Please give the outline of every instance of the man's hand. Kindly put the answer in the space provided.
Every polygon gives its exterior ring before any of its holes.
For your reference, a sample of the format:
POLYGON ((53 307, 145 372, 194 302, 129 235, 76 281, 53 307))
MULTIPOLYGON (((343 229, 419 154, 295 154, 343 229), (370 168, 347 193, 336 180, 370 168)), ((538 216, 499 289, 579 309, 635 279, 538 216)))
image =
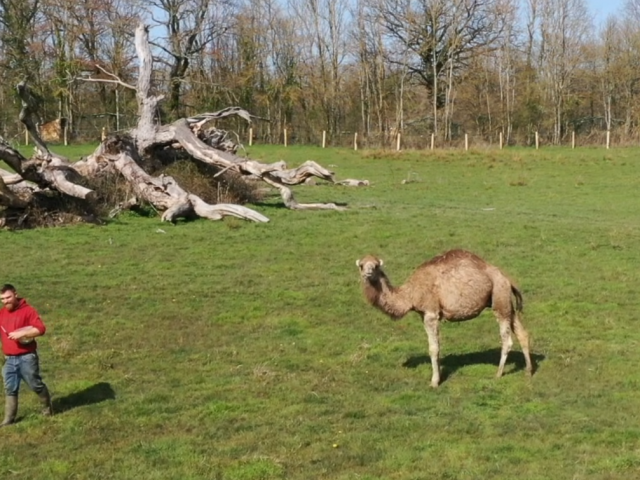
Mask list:
POLYGON ((32 338, 41 335, 40 331, 35 327, 24 327, 9 333, 8 334, 9 339, 16 341, 25 338, 32 338))
POLYGON ((15 331, 8 334, 9 339, 17 341, 25 335, 24 331, 23 331, 17 330, 19 331, 15 331))

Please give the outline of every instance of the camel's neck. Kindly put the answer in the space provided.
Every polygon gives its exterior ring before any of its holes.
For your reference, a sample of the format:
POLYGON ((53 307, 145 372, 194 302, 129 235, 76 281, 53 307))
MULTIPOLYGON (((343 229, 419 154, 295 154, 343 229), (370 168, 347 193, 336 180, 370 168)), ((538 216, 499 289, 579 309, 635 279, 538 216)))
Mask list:
POLYGON ((403 287, 397 288, 392 286, 388 278, 383 274, 379 280, 374 282, 368 281, 364 283, 364 289, 365 295, 369 303, 375 306, 394 319, 399 319, 405 316, 412 308, 411 302, 407 299, 403 287))

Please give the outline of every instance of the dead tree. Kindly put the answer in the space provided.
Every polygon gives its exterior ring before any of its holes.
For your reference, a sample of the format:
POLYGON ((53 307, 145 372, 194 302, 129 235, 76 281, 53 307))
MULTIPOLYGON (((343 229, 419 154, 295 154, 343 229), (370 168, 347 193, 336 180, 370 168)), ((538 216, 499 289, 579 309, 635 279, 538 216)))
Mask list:
POLYGON ((135 33, 135 44, 139 62, 137 86, 129 85, 110 73, 110 79, 96 79, 92 81, 112 82, 136 91, 139 119, 136 127, 125 134, 111 135, 86 159, 73 163, 51 151, 40 136, 34 121, 37 103, 27 84, 22 81, 17 88, 22 104, 20 119, 27 129, 36 146, 34 156, 28 160, 2 139, 0 143, 0 156, 17 174, 0 171, 0 204, 15 216, 27 209, 37 195, 52 191, 62 195, 90 203, 99 195, 86 185, 91 185, 91 180, 106 174, 118 174, 129 183, 133 195, 118 208, 130 207, 146 202, 162 213, 161 220, 173 222, 181 218, 199 217, 217 220, 229 215, 257 222, 269 222, 267 217, 247 207, 234 204, 211 204, 180 186, 172 177, 164 175, 154 176, 142 168, 155 156, 169 152, 214 167, 219 173, 234 172, 241 176, 261 180, 279 191, 285 205, 291 209, 323 209, 342 210, 346 208, 332 203, 301 204, 296 201, 289 186, 303 183, 313 176, 335 184, 334 174, 313 161, 308 161, 294 169, 289 169, 283 161, 267 164, 238 156, 234 145, 229 145, 217 129, 208 127, 213 121, 232 115, 237 115, 251 122, 251 115, 241 108, 233 107, 218 112, 201 114, 164 125, 156 123, 158 104, 164 97, 152 93, 152 60, 147 26, 140 24, 135 33))

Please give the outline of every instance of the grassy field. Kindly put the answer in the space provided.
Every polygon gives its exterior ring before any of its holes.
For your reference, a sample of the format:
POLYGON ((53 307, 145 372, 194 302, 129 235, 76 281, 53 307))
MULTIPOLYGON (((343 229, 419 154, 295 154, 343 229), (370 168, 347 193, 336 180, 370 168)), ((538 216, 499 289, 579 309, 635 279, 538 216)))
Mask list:
POLYGON ((50 331, 39 341, 43 375, 53 392, 58 416, 41 419, 35 395, 23 388, 18 424, 0 430, 0 479, 217 479, 228 480, 317 479, 412 480, 435 479, 628 479, 640 476, 640 335, 638 327, 640 149, 563 149, 454 152, 377 152, 305 148, 251 147, 249 156, 266 161, 285 159, 293 166, 311 158, 334 170, 338 178, 370 179, 368 189, 325 185, 295 187, 298 201, 348 203, 348 212, 297 212, 285 210, 276 194, 254 207, 272 220, 267 224, 252 224, 233 219, 179 223, 176 227, 127 213, 104 227, 82 226, 15 232, 0 231, 3 254, 0 282, 12 282, 41 313, 50 331), (495 380, 500 344, 497 325, 489 310, 475 321, 443 325, 441 342, 445 380, 437 391, 429 387, 430 370, 426 338, 417 314, 395 323, 364 303, 354 260, 369 252, 383 257, 388 276, 399 286, 423 260, 454 246, 470 249, 502 268, 522 287, 525 301, 524 323, 531 335, 537 372, 527 379, 517 341, 504 378, 495 380))

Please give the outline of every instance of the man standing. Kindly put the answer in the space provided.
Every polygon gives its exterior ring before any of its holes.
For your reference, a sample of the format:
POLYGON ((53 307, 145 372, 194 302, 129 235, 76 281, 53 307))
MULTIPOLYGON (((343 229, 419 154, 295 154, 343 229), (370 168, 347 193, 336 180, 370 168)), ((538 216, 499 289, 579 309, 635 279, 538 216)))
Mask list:
POLYGON ((43 335, 46 329, 36 310, 27 304, 26 300, 17 296, 16 290, 11 284, 5 284, 0 289, 0 300, 4 306, 0 311, 0 338, 5 359, 3 374, 6 399, 4 419, 0 427, 6 426, 15 422, 18 408, 18 396, 21 379, 25 381, 30 388, 38 395, 44 408, 42 412, 46 417, 53 414, 51 399, 47 386, 43 383, 39 370, 39 361, 37 353, 37 344, 33 338, 43 335))

